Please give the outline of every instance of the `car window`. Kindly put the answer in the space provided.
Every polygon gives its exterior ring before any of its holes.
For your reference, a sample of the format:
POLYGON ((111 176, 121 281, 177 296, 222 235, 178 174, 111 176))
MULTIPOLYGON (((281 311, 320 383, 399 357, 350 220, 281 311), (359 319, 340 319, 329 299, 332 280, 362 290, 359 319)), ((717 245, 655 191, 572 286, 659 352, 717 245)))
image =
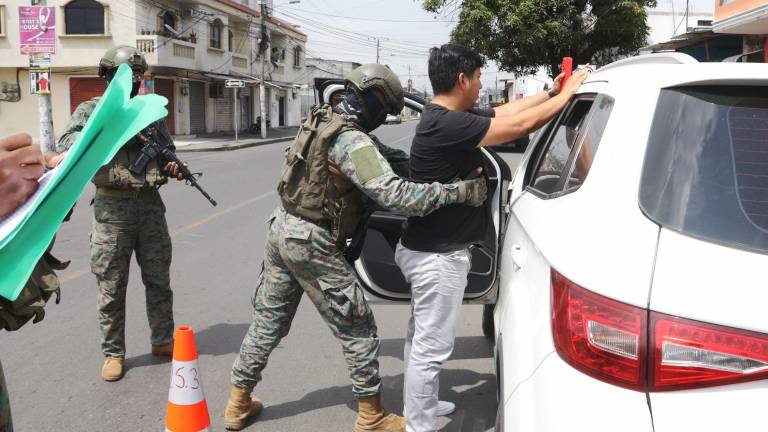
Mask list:
POLYGON ((529 180, 528 187, 540 195, 547 196, 557 194, 564 190, 564 175, 569 173, 569 162, 572 151, 576 146, 581 135, 582 126, 585 122, 593 102, 592 98, 583 97, 575 100, 568 105, 550 131, 540 157, 533 161, 538 164, 529 180))
POLYGON ((761 86, 696 86, 661 90, 644 160, 639 197, 640 207, 650 219, 665 227, 703 240, 728 246, 768 254, 768 138, 768 89, 761 86))
POLYGON ((596 99, 591 108, 588 120, 582 130, 578 139, 578 149, 574 161, 571 165, 570 173, 567 179, 565 191, 571 192, 578 188, 585 180, 590 169, 599 145, 614 103, 613 98, 603 95, 599 95, 596 99))

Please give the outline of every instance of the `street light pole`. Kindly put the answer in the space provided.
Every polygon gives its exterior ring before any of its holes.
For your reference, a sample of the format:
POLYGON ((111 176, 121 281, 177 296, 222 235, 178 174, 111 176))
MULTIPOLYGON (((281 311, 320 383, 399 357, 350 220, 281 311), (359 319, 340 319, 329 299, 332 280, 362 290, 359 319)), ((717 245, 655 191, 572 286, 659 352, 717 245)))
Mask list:
POLYGON ((266 22, 267 16, 267 9, 265 0, 260 0, 261 36, 261 40, 259 44, 259 50, 261 58, 260 100, 260 105, 261 117, 260 121, 261 125, 261 138, 264 139, 267 137, 266 114, 266 97, 265 84, 266 66, 265 62, 269 49, 269 40, 267 32, 267 26, 266 22))
MULTIPOLYGON (((40 127, 39 128, 39 136, 41 151, 44 155, 55 150, 52 116, 52 112, 51 95, 50 94, 38 94, 38 106, 40 127)), ((31 0, 30 5, 46 6, 46 0, 31 0)), ((49 76, 52 82, 52 72, 49 76)))

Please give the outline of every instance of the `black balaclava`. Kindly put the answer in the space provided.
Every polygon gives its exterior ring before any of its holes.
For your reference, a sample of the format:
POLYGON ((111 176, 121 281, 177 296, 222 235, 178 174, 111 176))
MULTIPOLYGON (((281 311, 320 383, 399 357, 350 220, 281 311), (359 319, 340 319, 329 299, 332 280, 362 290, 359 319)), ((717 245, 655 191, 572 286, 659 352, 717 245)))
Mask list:
MULTIPOLYGON (((132 86, 130 96, 132 98, 138 95, 140 88, 141 84, 141 80, 137 82, 132 82, 132 86)), ((113 69, 109 71, 108 70, 106 77, 107 82, 110 83, 114 77, 117 71, 117 69, 113 69)))
POLYGON ((356 116, 359 125, 369 133, 385 122, 386 118, 387 112, 383 104, 375 94, 371 91, 361 93, 350 87, 346 88, 346 95, 345 99, 341 104, 344 111, 348 114, 356 116))

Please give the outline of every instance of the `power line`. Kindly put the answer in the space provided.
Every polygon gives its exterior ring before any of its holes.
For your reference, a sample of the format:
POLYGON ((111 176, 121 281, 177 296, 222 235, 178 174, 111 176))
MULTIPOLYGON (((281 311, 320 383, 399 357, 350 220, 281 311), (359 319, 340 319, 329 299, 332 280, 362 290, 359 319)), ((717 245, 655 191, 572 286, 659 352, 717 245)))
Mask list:
MULTIPOLYGON (((319 15, 331 17, 336 18, 341 18, 362 21, 380 22, 403 23, 455 23, 459 21, 453 20, 439 20, 435 19, 431 20, 414 20, 392 19, 383 19, 369 18, 349 16, 329 14, 318 12, 312 12, 313 15, 319 15)), ((296 12, 304 12, 304 10, 298 8, 292 7, 284 7, 280 10, 288 9, 296 12)))

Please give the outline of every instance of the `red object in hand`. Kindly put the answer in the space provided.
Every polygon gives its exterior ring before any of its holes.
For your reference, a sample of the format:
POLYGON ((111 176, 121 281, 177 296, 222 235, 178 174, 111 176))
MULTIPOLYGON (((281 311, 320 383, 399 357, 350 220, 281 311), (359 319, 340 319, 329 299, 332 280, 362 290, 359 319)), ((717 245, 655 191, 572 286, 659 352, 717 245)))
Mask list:
POLYGON ((561 84, 563 87, 567 81, 572 75, 573 61, 572 57, 563 57, 561 67, 562 71, 565 75, 561 84))

